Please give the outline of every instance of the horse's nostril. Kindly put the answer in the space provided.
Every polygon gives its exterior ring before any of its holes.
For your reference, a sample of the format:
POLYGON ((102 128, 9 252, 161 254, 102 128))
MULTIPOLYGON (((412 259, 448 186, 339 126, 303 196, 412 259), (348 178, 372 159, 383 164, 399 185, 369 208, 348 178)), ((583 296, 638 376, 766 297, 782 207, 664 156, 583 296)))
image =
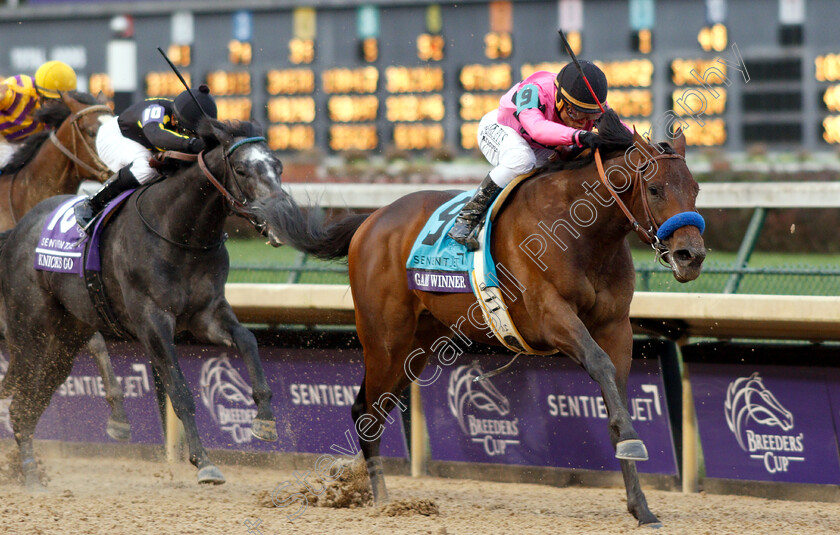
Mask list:
POLYGON ((681 264, 689 263, 693 259, 693 254, 689 250, 685 249, 680 249, 673 252, 674 259, 681 264))

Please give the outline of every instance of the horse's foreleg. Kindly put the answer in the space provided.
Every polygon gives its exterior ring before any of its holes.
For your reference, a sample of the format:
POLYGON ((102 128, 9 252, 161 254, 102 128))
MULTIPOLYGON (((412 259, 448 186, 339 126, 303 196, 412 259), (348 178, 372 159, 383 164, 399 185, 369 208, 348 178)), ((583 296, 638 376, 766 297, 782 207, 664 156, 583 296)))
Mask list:
POLYGON ((557 312, 546 319, 546 338, 551 345, 580 363, 593 380, 599 384, 609 415, 609 426, 618 436, 618 442, 616 446, 616 458, 626 460, 643 461, 648 459, 646 448, 633 427, 627 407, 616 385, 616 367, 608 355, 596 342, 578 317, 563 300, 558 299, 540 310, 552 310, 557 312))
POLYGON ((211 317, 200 316, 196 324, 191 330, 194 335, 201 340, 218 345, 235 346, 243 357, 251 379, 253 398, 257 406, 257 413, 252 423, 251 432, 258 439, 272 442, 278 440, 275 420, 270 404, 272 393, 266 379, 259 355, 256 339, 252 332, 241 325, 226 300, 215 312, 211 317))
MULTIPOLYGON (((610 357, 616 368, 616 386, 621 397, 623 406, 627 408, 627 386, 632 356, 632 329, 629 322, 621 322, 595 333, 595 339, 598 344, 610 357)), ((654 514, 649 509, 646 498, 641 488, 635 461, 625 460, 619 460, 626 490, 628 511, 638 520, 640 526, 658 527, 662 525, 654 514)), ((615 449, 619 441, 619 436, 615 429, 610 427, 610 437, 615 449)))
POLYGON ((94 358, 104 383, 106 398, 112 410, 106 428, 106 432, 111 438, 121 441, 129 441, 131 436, 130 427, 124 407, 124 396, 122 388, 116 378, 103 336, 97 331, 88 342, 87 346, 94 358))
POLYGON ((179 365, 177 355, 173 341, 175 322, 174 317, 170 314, 157 310, 148 315, 139 326, 138 338, 150 355, 152 364, 157 370, 173 406, 174 411, 183 424, 190 455, 190 462, 199 469, 198 476, 199 483, 208 483, 221 484, 225 481, 220 471, 210 460, 200 440, 195 421, 195 403, 179 365))

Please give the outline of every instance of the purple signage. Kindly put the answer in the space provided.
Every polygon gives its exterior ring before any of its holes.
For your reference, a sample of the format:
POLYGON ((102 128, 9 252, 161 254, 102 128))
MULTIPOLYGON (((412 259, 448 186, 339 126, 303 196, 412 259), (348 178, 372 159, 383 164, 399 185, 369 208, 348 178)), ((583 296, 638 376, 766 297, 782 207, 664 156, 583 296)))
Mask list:
MULTIPOLYGON (((256 411, 245 365, 237 353, 222 348, 202 346, 179 346, 180 364, 196 400, 196 420, 203 444, 208 448, 263 451, 330 453, 332 445, 345 450, 358 450, 358 440, 351 416, 351 409, 363 377, 362 355, 360 350, 318 350, 265 347, 260 349, 261 360, 273 394, 272 405, 278 426, 279 442, 271 443, 260 441, 250 434, 250 425, 256 411)), ((387 425, 382 437, 381 454, 390 457, 407 457, 401 417, 394 411, 394 423, 387 425)))
POLYGON ((825 484, 838 484, 840 480, 840 461, 832 418, 825 369, 785 366, 743 365, 690 363, 690 372, 699 429, 708 477, 734 479, 825 484))
MULTIPOLYGON (((353 425, 350 408, 360 387, 363 371, 361 351, 355 350, 313 350, 264 347, 261 352, 264 369, 273 393, 272 406, 278 425, 279 442, 263 442, 251 437, 250 426, 256 411, 246 367, 238 354, 221 348, 204 346, 178 346, 179 363, 195 398, 196 421, 203 444, 208 449, 321 453, 341 451, 358 451, 358 439, 353 425)), ((77 358, 70 376, 59 388, 36 428, 36 439, 88 442, 113 442, 104 431, 110 411, 101 377, 92 358, 83 353, 77 358)), ((126 343, 109 343, 115 373, 124 390, 126 411, 132 430, 132 443, 163 444, 161 424, 152 381, 151 366, 139 346, 126 343)), ((394 411, 394 422, 387 425, 382 437, 381 451, 384 456, 407 457, 401 417, 394 411)), ((8 413, 9 400, 0 400, 0 438, 12 438, 12 431, 8 413)), ((8 363, 4 356, 0 356, 0 378, 4 374, 8 363)))
MULTIPOLYGON (((114 442, 106 433, 106 424, 111 410, 105 398, 105 391, 103 382, 93 358, 82 352, 76 359, 70 375, 54 394, 51 402, 39 421, 35 434, 36 439, 58 440, 76 442, 114 442)), ((125 343, 109 344, 114 372, 124 391, 126 413, 131 425, 131 443, 163 444, 162 431, 157 403, 152 382, 151 365, 137 346, 125 343)), ((8 409, 11 399, 0 400, 0 438, 13 438, 8 409)), ((0 359, 0 371, 4 375, 8 364, 4 347, 0 359)))
MULTIPOLYGON (((455 365, 445 369, 434 383, 421 389, 429 432, 432 458, 436 460, 511 464, 599 470, 621 470, 610 442, 607 411, 598 386, 581 367, 564 357, 523 357, 501 375, 473 383, 473 377, 507 363, 509 357, 463 355, 455 365)), ((657 360, 640 359, 634 361, 629 381, 630 412, 635 428, 648 448, 650 461, 636 463, 640 473, 678 474, 660 367, 657 360)), ((432 376, 428 369, 423 379, 432 376)))

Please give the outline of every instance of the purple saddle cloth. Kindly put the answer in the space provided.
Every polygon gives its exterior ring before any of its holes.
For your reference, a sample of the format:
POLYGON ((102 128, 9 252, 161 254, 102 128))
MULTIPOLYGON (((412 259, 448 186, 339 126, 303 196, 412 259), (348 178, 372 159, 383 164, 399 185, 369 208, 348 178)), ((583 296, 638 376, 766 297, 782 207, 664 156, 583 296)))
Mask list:
POLYGON ((122 193, 107 206, 97 220, 90 237, 83 236, 76 222, 74 206, 85 198, 80 196, 69 199, 54 210, 46 220, 41 232, 35 251, 34 267, 36 270, 76 274, 83 277, 85 270, 100 271, 99 238, 108 214, 121 204, 134 190, 132 189, 122 193))

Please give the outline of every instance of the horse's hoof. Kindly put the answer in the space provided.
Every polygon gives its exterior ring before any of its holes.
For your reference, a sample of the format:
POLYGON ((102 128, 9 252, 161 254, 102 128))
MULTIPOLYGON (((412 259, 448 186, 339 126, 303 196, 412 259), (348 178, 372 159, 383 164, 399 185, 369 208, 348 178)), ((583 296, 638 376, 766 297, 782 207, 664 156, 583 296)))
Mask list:
POLYGON ((649 457, 644 443, 638 439, 629 439, 618 442, 616 449, 616 458, 621 460, 638 461, 647 461, 649 457))
POLYGON ((656 520, 656 521, 645 523, 639 522, 639 527, 641 527, 653 529, 658 529, 663 527, 663 525, 660 521, 656 520))
POLYGON ((208 465, 198 471, 198 482, 202 484, 210 484, 219 485, 225 483, 225 478, 217 467, 213 465, 208 465))
POLYGON ((278 435, 276 429, 276 424, 274 420, 268 420, 258 419, 254 418, 252 422, 251 431, 252 435, 263 441, 270 442, 274 442, 278 441, 278 435))
POLYGON ((112 418, 109 418, 106 428, 106 432, 108 436, 117 441, 128 442, 131 437, 131 428, 129 423, 116 421, 112 418))
POLYGON ((43 493, 47 492, 46 486, 41 482, 40 478, 35 470, 28 470, 24 469, 24 485, 27 492, 32 493, 43 493))

